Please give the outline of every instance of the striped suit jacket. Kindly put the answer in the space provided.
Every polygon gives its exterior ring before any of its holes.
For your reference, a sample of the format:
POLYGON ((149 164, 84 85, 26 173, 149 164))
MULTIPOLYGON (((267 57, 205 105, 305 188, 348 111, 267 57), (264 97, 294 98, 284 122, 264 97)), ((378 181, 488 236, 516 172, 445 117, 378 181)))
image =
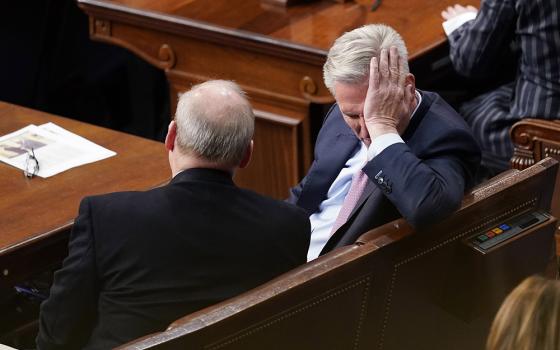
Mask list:
POLYGON ((449 36, 450 57, 456 70, 461 74, 470 77, 485 76, 501 65, 499 54, 507 50, 512 42, 521 50, 515 81, 467 102, 460 111, 474 130, 475 136, 482 146, 486 163, 493 157, 498 161, 495 165, 505 162, 505 168, 513 150, 508 132, 511 125, 520 119, 526 117, 549 119, 560 119, 560 21, 558 0, 482 0, 480 9, 475 19, 464 24, 449 36))

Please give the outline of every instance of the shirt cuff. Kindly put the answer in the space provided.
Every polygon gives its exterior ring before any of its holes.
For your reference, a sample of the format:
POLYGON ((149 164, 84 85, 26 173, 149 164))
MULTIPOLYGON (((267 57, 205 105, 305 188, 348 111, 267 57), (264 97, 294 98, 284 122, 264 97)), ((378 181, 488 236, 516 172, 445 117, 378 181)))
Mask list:
POLYGON ((477 12, 475 12, 469 11, 456 16, 442 23, 443 28, 446 35, 447 36, 448 36, 454 31, 467 22, 475 19, 477 14, 477 12))
POLYGON ((371 143, 368 149, 367 154, 368 161, 370 161, 379 154, 385 149, 390 146, 397 143, 404 143, 403 139, 401 138, 399 134, 393 133, 389 133, 378 136, 374 139, 371 143))

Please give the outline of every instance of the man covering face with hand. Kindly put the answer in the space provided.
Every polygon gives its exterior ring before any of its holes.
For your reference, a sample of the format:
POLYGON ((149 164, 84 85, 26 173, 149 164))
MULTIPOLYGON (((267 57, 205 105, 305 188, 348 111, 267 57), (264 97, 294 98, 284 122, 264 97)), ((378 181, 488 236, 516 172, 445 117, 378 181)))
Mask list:
POLYGON ((315 148, 315 159, 306 177, 292 190, 289 201, 307 210, 312 226, 311 242, 308 261, 341 245, 351 244, 366 231, 403 216, 412 226, 421 227, 441 219, 458 208, 465 190, 472 185, 480 160, 480 150, 464 120, 438 94, 416 90, 414 76, 408 72, 407 51, 401 36, 390 27, 383 25, 368 25, 346 33, 338 38, 330 50, 324 68, 324 80, 337 102, 330 110, 319 133, 315 148))

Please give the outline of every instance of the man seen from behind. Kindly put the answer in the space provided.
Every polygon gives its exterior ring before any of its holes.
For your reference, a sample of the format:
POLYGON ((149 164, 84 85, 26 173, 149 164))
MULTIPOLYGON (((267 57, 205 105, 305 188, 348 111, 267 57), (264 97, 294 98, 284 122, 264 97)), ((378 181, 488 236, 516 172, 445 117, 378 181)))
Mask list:
POLYGON ((300 208, 236 187, 232 179, 235 170, 248 164, 253 148, 254 117, 251 106, 238 86, 229 81, 211 81, 196 86, 180 97, 175 118, 170 124, 165 142, 173 178, 168 185, 143 192, 123 192, 83 198, 70 238, 69 254, 54 279, 49 298, 41 305, 40 328, 36 341, 38 349, 110 349, 144 335, 165 330, 170 323, 187 314, 236 295, 265 282, 305 262, 309 241, 309 220, 300 208))

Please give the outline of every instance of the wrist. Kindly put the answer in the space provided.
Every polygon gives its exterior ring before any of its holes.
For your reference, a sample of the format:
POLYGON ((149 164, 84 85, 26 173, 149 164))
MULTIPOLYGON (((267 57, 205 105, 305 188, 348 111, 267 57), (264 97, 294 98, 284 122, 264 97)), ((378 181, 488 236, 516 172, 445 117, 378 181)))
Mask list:
POLYGON ((396 126, 388 124, 376 123, 366 123, 366 126, 368 130, 369 135, 372 140, 379 136, 386 134, 399 134, 397 130, 396 126))

